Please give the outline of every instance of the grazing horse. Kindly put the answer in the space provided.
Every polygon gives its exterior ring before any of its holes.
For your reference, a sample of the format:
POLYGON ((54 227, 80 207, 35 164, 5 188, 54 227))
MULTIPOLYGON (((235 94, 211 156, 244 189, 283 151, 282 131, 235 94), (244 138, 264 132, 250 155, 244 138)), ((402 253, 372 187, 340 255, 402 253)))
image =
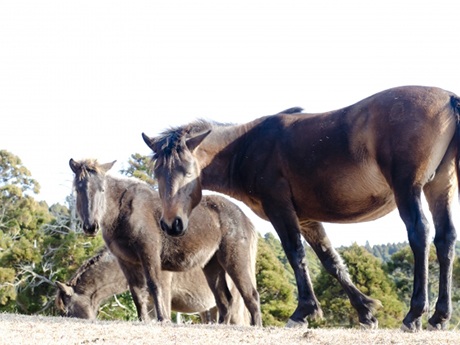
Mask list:
POLYGON ((438 88, 417 86, 404 86, 383 91, 342 109, 318 114, 300 114, 301 109, 295 108, 239 125, 227 125, 198 121, 165 131, 157 137, 151 139, 143 133, 144 142, 153 150, 154 171, 163 205, 161 225, 167 232, 181 234, 187 231, 190 212, 200 201, 203 188, 223 193, 242 201, 261 217, 271 222, 278 234, 289 261, 294 270, 298 289, 298 305, 287 325, 306 324, 306 317, 322 314, 310 280, 301 239, 301 234, 316 253, 326 270, 339 281, 357 312, 361 325, 372 328, 377 327, 377 321, 371 312, 378 302, 362 294, 351 281, 342 261, 332 247, 321 222, 348 223, 370 221, 380 218, 397 207, 407 230, 408 237, 414 256, 414 281, 410 309, 404 319, 402 329, 409 331, 421 330, 421 317, 428 307, 427 285, 429 226, 422 209, 421 195, 423 190, 433 217, 436 231, 434 241, 440 266, 439 293, 434 313, 429 320, 430 328, 444 329, 451 315, 451 292, 452 266, 456 236, 450 210, 458 182, 458 167, 460 151, 459 113, 460 99, 452 93, 438 88))
POLYGON ((100 226, 106 245, 116 258, 129 284, 131 294, 141 320, 149 320, 147 301, 149 292, 154 304, 157 318, 160 321, 170 318, 170 306, 163 302, 171 299, 170 283, 171 271, 187 271, 197 267, 202 268, 217 305, 220 323, 229 323, 235 304, 235 299, 229 289, 226 278, 227 272, 239 291, 251 316, 250 325, 261 325, 259 297, 256 287, 255 274, 255 257, 257 249, 257 235, 251 222, 237 206, 226 198, 217 195, 205 197, 191 215, 189 232, 181 237, 167 237, 158 225, 162 213, 160 196, 146 183, 136 179, 112 175, 108 173, 115 162, 100 164, 93 160, 75 161, 71 158, 69 165, 75 174, 74 185, 77 196, 77 211, 83 223, 83 229, 86 234, 95 235, 100 226))
MULTIPOLYGON (((125 292, 129 288, 128 283, 115 257, 105 246, 99 253, 84 262, 67 283, 56 282, 57 289, 55 303, 62 316, 89 319, 95 319, 101 303, 112 296, 125 292)), ((195 268, 185 272, 172 272, 171 288, 171 300, 165 302, 171 304, 171 310, 181 313, 199 313, 202 323, 212 323, 217 322, 217 310, 214 295, 210 289, 205 276, 201 268, 195 268)), ((240 294, 232 282, 228 280, 232 295, 238 302, 238 306, 232 315, 229 323, 240 325, 249 325, 249 318, 240 294)), ((156 318, 154 306, 149 298, 149 312, 152 318, 156 318)))

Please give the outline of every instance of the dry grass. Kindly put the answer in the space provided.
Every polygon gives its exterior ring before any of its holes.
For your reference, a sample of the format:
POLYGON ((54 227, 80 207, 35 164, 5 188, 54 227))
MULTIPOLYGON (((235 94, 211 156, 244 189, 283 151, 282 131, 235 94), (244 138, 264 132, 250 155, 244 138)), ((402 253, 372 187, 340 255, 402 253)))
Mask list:
POLYGON ((414 345, 451 344, 460 344, 460 332, 455 331, 437 332, 422 331, 411 335, 398 330, 378 330, 372 331, 336 329, 313 329, 301 328, 293 329, 268 327, 266 328, 238 327, 218 325, 183 325, 152 323, 146 324, 135 322, 114 322, 92 321, 54 317, 30 316, 11 314, 0 314, 0 344, 18 344, 49 345, 62 344, 137 344, 159 344, 163 345, 176 344, 261 344, 265 345, 304 344, 338 345, 351 344, 381 344, 385 345, 408 344, 414 345))

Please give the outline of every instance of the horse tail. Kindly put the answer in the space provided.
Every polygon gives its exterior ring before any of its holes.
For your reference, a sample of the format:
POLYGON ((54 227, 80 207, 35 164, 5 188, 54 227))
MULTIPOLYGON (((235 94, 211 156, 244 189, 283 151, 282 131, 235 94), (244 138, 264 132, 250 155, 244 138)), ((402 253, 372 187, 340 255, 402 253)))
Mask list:
POLYGON ((455 132, 456 138, 457 149, 456 152, 456 160, 455 164, 456 168, 457 182, 459 197, 460 200, 460 97, 456 96, 457 95, 452 95, 451 98, 451 104, 453 108, 455 116, 456 124, 456 134, 455 132))

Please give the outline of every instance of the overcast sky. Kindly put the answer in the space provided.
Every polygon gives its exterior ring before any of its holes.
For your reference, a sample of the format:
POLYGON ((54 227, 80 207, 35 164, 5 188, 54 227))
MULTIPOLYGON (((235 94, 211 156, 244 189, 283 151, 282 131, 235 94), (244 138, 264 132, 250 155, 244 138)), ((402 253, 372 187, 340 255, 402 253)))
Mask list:
MULTIPOLYGON (((169 126, 187 123, 199 117, 225 122, 241 123, 294 106, 300 106, 309 112, 322 112, 347 106, 383 89, 406 84, 432 85, 460 93, 460 60, 458 7, 454 1, 288 1, 107 1, 18 1, 0 1, 0 147, 20 157, 42 188, 36 199, 62 203, 71 190, 72 173, 68 165, 69 158, 98 158, 101 162, 119 160, 114 169, 120 169, 133 153, 150 154, 140 135, 143 131, 152 136, 169 126)), ((402 223, 395 213, 377 222, 355 225, 326 225, 334 245, 369 242, 373 244, 404 241, 407 237, 402 223)), ((271 228, 267 223, 254 220, 262 233, 271 228)))

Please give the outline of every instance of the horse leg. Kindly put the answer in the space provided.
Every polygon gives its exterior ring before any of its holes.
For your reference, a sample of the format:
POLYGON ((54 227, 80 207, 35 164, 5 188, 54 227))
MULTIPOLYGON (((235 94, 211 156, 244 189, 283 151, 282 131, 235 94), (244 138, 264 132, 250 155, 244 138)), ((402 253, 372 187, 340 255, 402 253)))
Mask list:
POLYGON ((305 254, 305 250, 302 244, 299 223, 293 207, 276 201, 278 199, 272 199, 271 202, 264 203, 264 211, 272 224, 278 235, 289 262, 294 271, 298 292, 298 306, 290 318, 286 326, 293 327, 303 325, 308 325, 306 317, 322 317, 322 311, 315 295, 309 274, 305 254))
POLYGON ((409 242, 414 256, 414 277, 413 290, 410 309, 403 321, 402 329, 405 331, 414 332, 421 329, 421 316, 428 310, 428 259, 429 247, 428 243, 429 225, 423 213, 421 201, 421 188, 418 186, 409 187, 414 184, 406 180, 398 180, 395 185, 395 197, 399 212, 401 218, 405 224, 407 230, 409 242))
POLYGON ((121 260, 118 260, 120 268, 121 268, 128 282, 129 287, 137 312, 139 321, 149 321, 150 319, 148 307, 148 302, 149 294, 144 276, 143 276, 141 267, 131 265, 127 264, 121 260))
POLYGON ((251 317, 251 326, 262 326, 262 322, 259 297, 259 293, 253 283, 253 279, 251 277, 251 270, 248 264, 247 260, 242 260, 247 254, 249 248, 236 246, 231 248, 223 248, 219 250, 217 256, 220 264, 225 270, 230 277, 240 293, 248 310, 249 310, 251 317))
MULTIPOLYGON (((456 189, 456 185, 451 182, 456 181, 455 174, 455 164, 448 165, 446 161, 446 164, 441 166, 436 175, 435 179, 424 187, 424 192, 432 214, 435 227, 435 234, 434 243, 436 247, 440 271, 439 274, 439 292, 434 314, 429 320, 429 327, 433 329, 446 329, 452 312, 451 296, 452 276, 452 270, 455 252, 456 232, 453 224, 451 212, 451 201, 456 189)), ((454 162, 451 158, 450 162, 454 162)))
MULTIPOLYGON (((168 281, 171 286, 171 272, 161 271, 161 267, 151 262, 151 260, 145 260, 143 263, 144 272, 147 286, 150 293, 153 299, 154 304, 156 310, 157 320, 160 321, 170 320, 171 312, 171 299, 168 286, 168 281), (164 281, 164 280, 166 280, 166 285, 164 281)), ((153 256, 146 256, 147 258, 151 258, 153 256)), ((158 261, 160 260, 158 257, 158 261)))
POLYGON ((233 298, 226 281, 225 271, 218 261, 216 257, 217 256, 213 256, 203 269, 206 278, 209 286, 215 298, 219 316, 218 322, 228 324, 230 323, 231 313, 233 298))
POLYGON ((317 255, 327 272, 337 279, 349 297, 351 305, 357 310, 360 324, 365 328, 376 329, 378 326, 378 322, 371 311, 382 304, 378 301, 373 299, 363 294, 353 283, 350 278, 346 267, 343 263, 339 255, 332 246, 322 224, 318 222, 306 222, 301 224, 301 233, 317 255))

